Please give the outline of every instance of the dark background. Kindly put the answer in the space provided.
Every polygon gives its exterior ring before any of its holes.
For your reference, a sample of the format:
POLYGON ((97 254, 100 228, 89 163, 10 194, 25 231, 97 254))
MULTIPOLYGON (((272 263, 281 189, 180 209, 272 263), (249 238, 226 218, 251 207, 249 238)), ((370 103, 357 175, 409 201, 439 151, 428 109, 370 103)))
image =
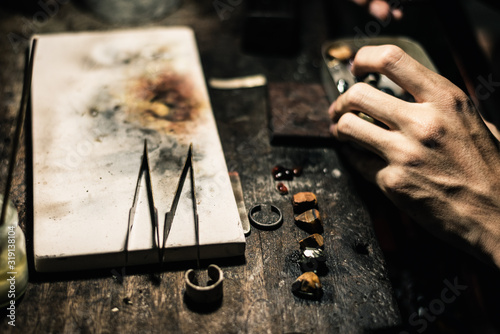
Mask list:
MULTIPOLYGON (((102 332, 142 328, 150 332, 177 331, 250 332, 398 332, 405 330, 411 333, 500 333, 500 307, 499 270, 484 264, 433 237, 398 210, 376 189, 342 162, 334 147, 308 149, 270 146, 266 115, 269 105, 266 87, 245 90, 225 91, 209 90, 229 169, 240 172, 247 207, 262 199, 259 194, 268 192, 264 199, 286 206, 289 200, 273 193, 275 184, 272 180, 261 181, 275 163, 302 164, 305 168, 305 179, 292 184, 292 190, 305 189, 312 182, 329 194, 334 186, 345 190, 346 195, 338 200, 324 194, 323 208, 334 222, 331 232, 345 231, 338 244, 327 249, 332 262, 330 275, 326 280, 326 296, 322 303, 303 302, 287 295, 288 289, 276 290, 281 281, 292 282, 298 272, 290 267, 289 257, 295 247, 284 242, 302 237, 292 226, 270 235, 254 230, 248 241, 248 252, 245 263, 225 263, 229 276, 247 283, 226 288, 234 294, 229 304, 207 315, 183 309, 182 305, 170 307, 162 306, 160 293, 149 287, 151 282, 142 268, 130 274, 129 285, 119 285, 111 279, 109 272, 51 275, 45 276, 32 272, 30 287, 18 310, 19 330, 26 332, 102 332), (367 296, 374 301, 363 310, 359 305, 373 281, 363 281, 367 290, 352 292, 349 279, 340 263, 341 256, 349 256, 364 269, 380 273, 383 288, 378 293, 384 297, 367 296), (346 250, 362 238, 370 242, 372 224, 385 260, 379 260, 375 240, 374 262, 366 263, 356 255, 347 255, 346 250), (447 286, 446 281, 466 286, 465 290, 436 317, 428 309, 447 286), (131 296, 134 304, 119 317, 108 313, 112 305, 125 309, 121 299, 131 296), (360 222, 360 234, 344 225, 347 213, 354 211, 360 222), (247 310, 245 315, 236 315, 232 326, 223 316, 232 310, 230 306, 247 310), (321 172, 338 168, 344 173, 340 182, 321 172), (277 260, 278 266, 265 267, 266 259, 277 260), (247 278, 254 275, 259 282, 250 284, 247 278), (392 292, 399 310, 393 310, 392 292), (385 284, 384 277, 390 279, 392 290, 385 284), (357 315, 373 314, 362 321, 357 315), (277 268, 287 268, 285 277, 277 268), (373 316, 374 309, 380 309, 380 315, 373 316)), ((344 37, 353 37, 375 19, 349 1, 235 1, 219 14, 212 1, 184 1, 179 10, 166 17, 146 22, 107 22, 76 1, 62 6, 47 21, 35 22, 32 17, 41 10, 37 1, 24 1, 0 5, 0 77, 2 161, 2 183, 5 178, 7 157, 22 84, 23 54, 29 36, 35 33, 113 29, 161 25, 188 25, 194 28, 206 77, 233 77, 261 73, 271 82, 320 83, 321 45, 324 41, 344 37)), ((472 96, 479 77, 498 76, 500 57, 497 47, 500 35, 498 4, 494 1, 413 1, 403 6, 404 18, 381 29, 380 34, 409 36, 422 44, 441 73, 472 96)), ((21 149, 13 190, 13 199, 20 212, 22 225, 30 241, 30 177, 29 144, 21 149)), ((495 90, 489 100, 475 100, 486 119, 498 121, 500 114, 495 90)), ((172 268, 161 277, 173 286, 181 286, 182 268, 172 268)), ((1 330, 12 330, 3 319, 1 330)), ((182 301, 179 292, 173 293, 177 302, 182 301)))

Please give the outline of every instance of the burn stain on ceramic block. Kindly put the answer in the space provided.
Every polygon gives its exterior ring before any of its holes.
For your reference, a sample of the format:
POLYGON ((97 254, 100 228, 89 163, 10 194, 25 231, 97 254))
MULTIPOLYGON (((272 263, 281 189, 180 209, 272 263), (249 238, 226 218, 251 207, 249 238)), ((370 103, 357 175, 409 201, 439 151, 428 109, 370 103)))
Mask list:
MULTIPOLYGON (((132 122, 138 122, 142 125, 146 126, 151 125, 151 122, 157 122, 157 125, 166 125, 164 121, 171 123, 187 122, 192 121, 198 117, 203 105, 201 98, 196 93, 196 89, 188 76, 176 73, 172 71, 168 71, 157 76, 143 76, 139 78, 131 86, 128 95, 133 102, 128 110, 128 119, 132 122)), ((174 126, 170 124, 166 128, 174 126)))
POLYGON ((161 175, 170 170, 173 171, 178 171, 182 170, 184 161, 182 155, 183 153, 187 152, 187 148, 179 144, 176 140, 172 140, 172 142, 165 146, 160 148, 159 153, 157 158, 154 162, 154 170, 161 175))
POLYGON ((105 86, 95 92, 89 100, 88 104, 84 109, 82 116, 88 117, 92 120, 88 125, 85 133, 91 133, 94 138, 95 142, 102 142, 106 136, 107 137, 119 136, 118 132, 120 131, 123 122, 122 117, 123 112, 121 102, 110 90, 107 86, 105 86))
POLYGON ((108 134, 118 125, 128 127, 136 127, 152 129, 161 133, 186 135, 193 129, 187 124, 198 118, 203 109, 209 107, 207 102, 189 75, 190 71, 185 72, 180 65, 179 60, 174 57, 175 52, 164 46, 145 45, 139 50, 126 48, 119 40, 113 40, 108 43, 100 43, 91 50, 90 55, 83 59, 82 66, 87 71, 116 70, 129 73, 125 79, 108 85, 103 85, 93 99, 93 104, 88 111, 91 117, 99 117, 99 123, 104 118, 113 122, 105 122, 106 130, 108 134))
MULTIPOLYGON (((148 147, 150 151, 154 151, 164 144, 164 138, 156 131, 151 129, 143 128, 138 128, 133 127, 126 129, 127 137, 140 139, 145 137, 148 141, 148 147)), ((176 144, 177 143, 175 140, 171 140, 176 144)))
POLYGON ((146 74, 129 80, 123 87, 119 84, 115 85, 103 86, 95 95, 85 114, 93 119, 92 124, 88 130, 94 134, 94 140, 99 143, 107 137, 117 139, 122 138, 127 141, 132 138, 142 139, 147 138, 151 152, 161 147, 158 159, 154 164, 154 170, 162 174, 167 170, 176 170, 182 168, 172 157, 184 155, 185 145, 180 145, 178 135, 186 135, 193 131, 195 120, 200 117, 205 104, 188 76, 165 69, 159 76, 153 76, 146 74))

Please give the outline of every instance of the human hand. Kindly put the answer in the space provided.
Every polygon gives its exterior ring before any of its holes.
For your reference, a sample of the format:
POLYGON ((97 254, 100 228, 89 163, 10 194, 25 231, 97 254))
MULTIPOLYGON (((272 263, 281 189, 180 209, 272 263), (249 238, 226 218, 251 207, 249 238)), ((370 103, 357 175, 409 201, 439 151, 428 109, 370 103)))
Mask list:
POLYGON ((368 179, 376 183, 394 203, 429 230, 474 254, 492 261, 500 268, 500 156, 499 143, 490 133, 472 103, 462 91, 446 79, 426 68, 396 46, 367 46, 358 51, 353 62, 352 73, 357 76, 372 72, 384 74, 415 97, 415 103, 407 102, 386 94, 367 84, 361 83, 354 85, 331 105, 329 112, 333 122, 330 130, 338 140, 354 142, 368 150, 364 151, 349 148, 350 152, 346 156, 356 168, 368 179), (354 114, 360 111, 385 124, 388 128, 383 128, 362 119, 354 114))
POLYGON ((386 20, 390 14, 394 19, 398 20, 402 18, 403 14, 402 10, 399 8, 391 8, 388 2, 383 0, 351 0, 361 6, 367 6, 369 10, 370 14, 382 20, 386 20))

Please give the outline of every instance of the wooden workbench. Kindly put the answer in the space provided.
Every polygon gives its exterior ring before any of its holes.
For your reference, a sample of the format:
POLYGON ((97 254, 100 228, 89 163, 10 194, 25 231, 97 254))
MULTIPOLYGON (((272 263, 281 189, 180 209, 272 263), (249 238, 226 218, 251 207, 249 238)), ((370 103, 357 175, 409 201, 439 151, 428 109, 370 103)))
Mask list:
MULTIPOLYGON (((39 333, 283 333, 360 333, 391 328, 399 324, 400 318, 386 270, 385 262, 377 242, 367 210, 354 189, 349 170, 345 168, 333 148, 272 147, 269 142, 267 87, 223 91, 210 89, 212 104, 229 170, 239 172, 247 208, 257 203, 273 203, 284 212, 284 225, 275 231, 253 230, 247 238, 245 258, 214 261, 222 267, 225 275, 223 303, 219 306, 208 310, 189 307, 184 300, 183 272, 193 264, 169 264, 164 271, 151 273, 151 268, 114 268, 92 272, 41 274, 31 271, 29 287, 16 309, 16 328, 9 326, 4 312, 0 321, 0 332, 39 333), (325 293, 319 301, 310 301, 297 298, 291 292, 291 285, 301 272, 294 259, 299 248, 298 241, 308 235, 293 224, 291 193, 310 190, 317 194, 324 221, 324 233, 328 272, 321 279, 325 293), (270 171, 275 164, 304 167, 303 175, 287 183, 290 193, 282 196, 278 192, 270 171)), ((319 83, 319 46, 325 36, 321 26, 320 2, 311 1, 305 10, 315 24, 305 28, 304 46, 298 55, 290 58, 268 58, 243 54, 239 49, 242 5, 236 6, 224 22, 219 18, 211 1, 186 0, 178 11, 158 22, 149 23, 141 26, 190 25, 195 31, 206 77, 230 77, 261 73, 271 81, 319 83)), ((60 7, 47 21, 37 22, 33 19, 36 9, 29 13, 6 10, 0 11, 0 105, 2 161, 1 178, 5 179, 10 138, 21 93, 25 38, 13 44, 6 38, 10 32, 22 37, 34 33, 118 29, 132 25, 106 24, 71 3, 60 7)), ((12 190, 12 198, 19 211, 22 225, 28 240, 28 251, 32 252, 31 172, 28 135, 19 155, 12 190)))

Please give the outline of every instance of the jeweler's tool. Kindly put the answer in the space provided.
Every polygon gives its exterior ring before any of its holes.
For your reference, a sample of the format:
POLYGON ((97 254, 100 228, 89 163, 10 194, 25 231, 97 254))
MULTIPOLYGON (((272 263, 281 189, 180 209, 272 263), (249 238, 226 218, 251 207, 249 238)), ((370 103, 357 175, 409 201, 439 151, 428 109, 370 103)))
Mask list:
POLYGON ((241 223, 244 234, 247 236, 249 235, 251 231, 250 224, 245 205, 243 192, 240 179, 238 172, 229 172, 230 179, 234 195, 237 205, 241 223))
MULTIPOLYGON (((199 221, 196 196, 193 160, 193 145, 190 144, 186 159, 180 176, 170 211, 166 213, 165 217, 163 243, 162 247, 161 262, 165 262, 165 255, 166 243, 173 221, 185 181, 189 170, 191 198, 192 202, 192 209, 194 217, 195 239, 197 267, 200 270, 200 258, 199 221)), ((198 280, 195 270, 191 269, 185 272, 186 294, 189 299, 197 303, 211 303, 221 300, 223 293, 223 271, 217 266, 212 264, 208 268, 207 272, 210 279, 206 286, 198 285, 198 280)))
POLYGON ((22 93, 19 111, 16 124, 13 144, 8 166, 7 180, 4 192, 3 201, 0 217, 0 227, 4 224, 7 208, 9 201, 10 190, 12 181, 13 173, 15 165, 18 148, 22 133, 22 130, 25 122, 26 112, 30 99, 31 84, 32 80, 34 57, 37 42, 34 38, 30 50, 26 59, 22 93))
MULTIPOLYGON (((187 177, 188 169, 191 185, 191 196, 194 219, 195 235, 195 244, 197 255, 197 268, 200 269, 200 257, 199 224, 196 195, 193 162, 193 146, 190 144, 185 163, 182 170, 172 204, 170 211, 166 213, 165 217, 163 243, 159 255, 160 264, 164 262, 166 242, 170 231, 182 191, 183 186, 187 177)), ((217 265, 210 265, 208 268, 208 275, 210 279, 206 286, 198 285, 195 271, 192 269, 188 270, 185 275, 186 289, 187 296, 193 301, 199 303, 211 303, 220 300, 223 294, 223 272, 217 265)), ((151 217, 154 224, 154 233, 157 238, 157 244, 159 245, 159 237, 158 228, 157 211, 154 204, 147 150, 147 141, 145 141, 143 155, 135 192, 133 205, 130 210, 127 235, 125 247, 126 263, 128 262, 128 246, 130 234, 132 229, 140 191, 140 186, 143 174, 145 173, 148 199, 151 217)))
POLYGON ((192 145, 191 143, 188 155, 190 167, 191 194, 193 211, 194 218, 196 247, 197 257, 197 267, 200 268, 200 255, 199 232, 199 222, 198 215, 196 194, 195 187, 194 168, 193 164, 192 145))
POLYGON ((197 209, 197 203, 196 198, 194 174, 193 163, 193 146, 194 145, 190 144, 188 152, 184 166, 182 170, 172 204, 170 211, 165 214, 164 232, 162 250, 161 261, 164 261, 166 243, 172 224, 178 204, 182 191, 185 180, 187 176, 188 170, 190 170, 191 192, 193 211, 195 226, 195 233, 197 253, 197 264, 199 268, 200 253, 199 246, 199 223, 197 209))
POLYGON ((145 175, 146 186, 150 215, 153 226, 153 234, 152 238, 153 242, 153 247, 159 248, 158 214, 155 205, 154 207, 154 202, 151 178, 151 174, 149 165, 147 144, 147 140, 145 138, 141 164, 135 190, 133 204, 129 212, 128 227, 124 249, 125 251, 125 263, 128 264, 128 248, 130 235, 133 225, 138 202, 142 177, 145 175))

